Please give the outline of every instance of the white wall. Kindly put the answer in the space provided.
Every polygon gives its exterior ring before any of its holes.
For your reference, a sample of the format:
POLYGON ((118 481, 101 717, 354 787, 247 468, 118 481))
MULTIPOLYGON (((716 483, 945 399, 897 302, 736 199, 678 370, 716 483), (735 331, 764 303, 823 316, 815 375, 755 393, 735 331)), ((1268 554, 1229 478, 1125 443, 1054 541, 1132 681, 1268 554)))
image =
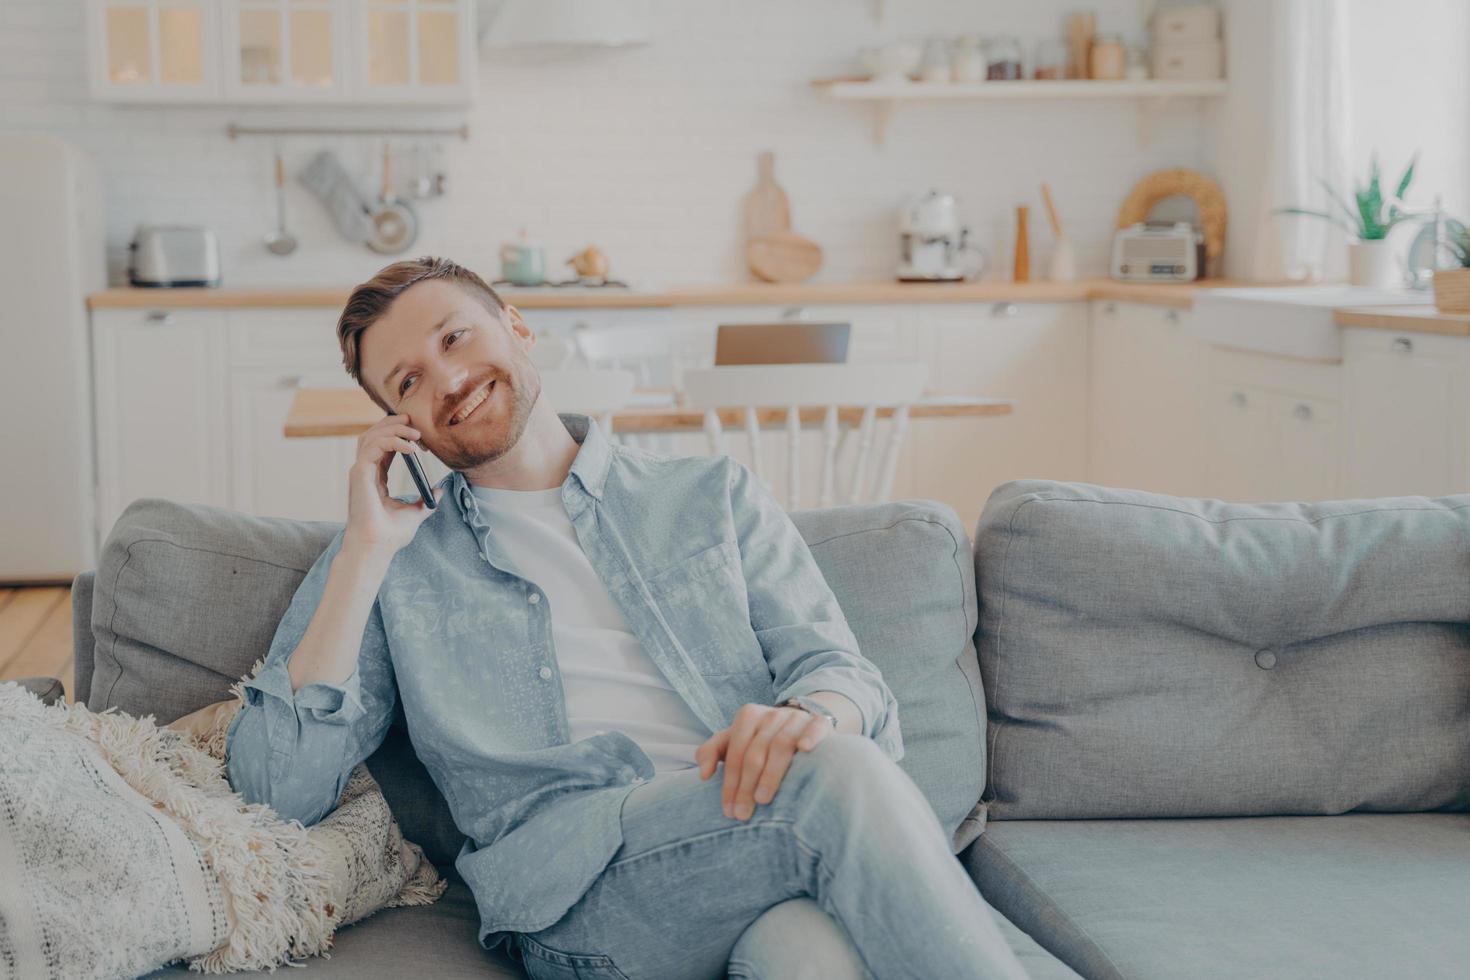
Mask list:
MULTIPOLYGON (((777 153, 777 175, 792 200, 795 226, 827 249, 822 280, 890 277, 898 254, 892 212, 909 195, 937 186, 958 195, 967 220, 992 252, 993 275, 1009 272, 1013 206, 1032 204, 1033 269, 1050 242, 1036 186, 1049 179, 1086 275, 1103 273, 1115 211, 1132 183, 1151 169, 1180 165, 1212 170, 1204 145, 1205 122, 1198 105, 1189 101, 1159 119, 1150 146, 1141 147, 1132 103, 908 105, 895 116, 885 147, 874 146, 871 108, 824 101, 808 85, 810 78, 850 71, 857 48, 897 37, 978 32, 1020 34, 1029 52, 1038 38, 1058 35, 1072 0, 889 0, 886 25, 875 24, 873 0, 652 0, 657 14, 655 43, 643 48, 540 64, 524 55, 482 61, 479 99, 467 116, 473 139, 449 145, 450 195, 421 205, 424 231, 413 251, 447 253, 486 273, 498 274, 497 249, 523 226, 546 245, 553 265, 592 241, 610 253, 613 273, 639 287, 745 279, 737 221, 743 196, 755 180, 754 154, 769 147, 777 153)), ((65 135, 98 157, 104 172, 113 278, 120 276, 127 242, 137 222, 203 222, 220 233, 226 280, 235 285, 281 282, 346 283, 368 276, 383 259, 338 238, 317 203, 293 186, 289 202, 302 247, 286 260, 266 254, 259 239, 273 222, 269 142, 226 139, 225 123, 459 122, 459 114, 106 107, 86 100, 82 0, 0 0, 0 128, 41 128, 65 135)), ((1093 0, 1100 28, 1142 37, 1141 5, 1137 0, 1093 0)), ((365 187, 376 187, 377 143, 343 140, 335 145, 365 187)), ((293 173, 328 140, 292 140, 286 146, 293 173)))

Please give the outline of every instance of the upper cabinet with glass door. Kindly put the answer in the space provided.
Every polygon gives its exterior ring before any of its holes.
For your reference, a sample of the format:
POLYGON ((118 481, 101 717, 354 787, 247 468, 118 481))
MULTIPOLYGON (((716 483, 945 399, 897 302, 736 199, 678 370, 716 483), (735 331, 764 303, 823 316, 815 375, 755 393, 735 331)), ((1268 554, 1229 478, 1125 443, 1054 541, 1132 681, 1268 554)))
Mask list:
POLYGON ((89 9, 94 39, 93 90, 98 99, 132 102, 194 101, 245 104, 466 104, 472 100, 475 71, 475 0, 90 0, 89 9))
POLYGON ((360 54, 355 87, 373 102, 447 102, 470 101, 475 71, 474 0, 361 0, 355 48, 360 54))
POLYGON ((90 51, 92 59, 92 91, 95 98, 117 101, 159 102, 180 101, 217 101, 220 94, 218 63, 218 8, 214 0, 93 0, 89 12, 90 51))

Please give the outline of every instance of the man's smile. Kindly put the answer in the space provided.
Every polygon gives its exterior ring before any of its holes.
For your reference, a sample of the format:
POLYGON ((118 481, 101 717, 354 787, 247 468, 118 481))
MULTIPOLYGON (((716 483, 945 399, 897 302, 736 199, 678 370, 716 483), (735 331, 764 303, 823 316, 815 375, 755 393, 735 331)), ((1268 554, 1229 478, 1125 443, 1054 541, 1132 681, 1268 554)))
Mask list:
POLYGON ((483 385, 467 397, 456 412, 449 418, 448 425, 453 426, 461 423, 467 419, 490 397, 496 382, 492 380, 483 385))

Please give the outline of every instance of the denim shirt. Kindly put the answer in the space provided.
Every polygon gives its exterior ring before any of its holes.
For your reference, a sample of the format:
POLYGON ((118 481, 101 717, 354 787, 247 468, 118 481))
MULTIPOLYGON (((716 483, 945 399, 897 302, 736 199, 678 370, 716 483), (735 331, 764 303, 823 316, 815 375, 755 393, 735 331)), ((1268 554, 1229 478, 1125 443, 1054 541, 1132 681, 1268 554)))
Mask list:
MULTIPOLYGON (((310 683, 293 692, 286 665, 321 600, 330 562, 343 543, 341 531, 307 573, 278 627, 262 672, 246 684, 246 704, 228 729, 228 771, 233 786, 249 801, 270 804, 281 817, 312 825, 335 806, 351 769, 381 745, 400 701, 411 741, 467 839, 455 865, 477 899, 481 943, 492 949, 514 932, 533 932, 551 925, 591 886, 621 844, 620 812, 624 796, 655 773, 653 763, 631 738, 615 730, 571 742, 551 628, 552 610, 535 583, 519 576, 496 542, 464 475, 452 471, 442 503, 391 562, 364 631, 357 667, 343 684, 310 683)), ((727 457, 670 458, 616 446, 585 416, 561 417, 580 447, 560 495, 582 548, 648 655, 711 733, 729 726, 738 707, 826 690, 844 694, 861 710, 863 731, 896 761, 904 752, 893 695, 876 667, 862 656, 837 601, 792 521, 748 469, 727 457)))

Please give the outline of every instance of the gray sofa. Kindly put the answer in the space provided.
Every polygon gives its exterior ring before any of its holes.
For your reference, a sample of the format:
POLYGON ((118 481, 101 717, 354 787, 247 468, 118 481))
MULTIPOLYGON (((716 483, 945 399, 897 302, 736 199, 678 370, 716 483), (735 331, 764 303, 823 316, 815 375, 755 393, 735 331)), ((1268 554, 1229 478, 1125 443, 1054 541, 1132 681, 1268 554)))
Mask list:
MULTIPOLYGON (((1002 928, 1034 978, 1466 977, 1470 960, 1470 497, 1239 506, 1074 484, 1017 480, 994 491, 971 543, 947 507, 915 501, 799 513, 793 516, 852 622, 863 651, 880 667, 898 699, 907 752, 901 764, 930 799, 966 868, 1003 919, 1002 928)), ((77 699, 169 721, 219 698, 267 647, 277 619, 336 525, 252 518, 216 509, 146 500, 133 504, 115 526, 96 570, 77 577, 74 590, 77 699)), ((340 932, 332 959, 309 962, 313 976, 522 977, 517 964, 476 946, 474 900, 458 880, 435 907, 385 911, 340 932)), ((369 762, 401 824, 450 877, 461 837, 400 727, 369 762)), ((794 955, 791 976, 825 974, 794 955)))

